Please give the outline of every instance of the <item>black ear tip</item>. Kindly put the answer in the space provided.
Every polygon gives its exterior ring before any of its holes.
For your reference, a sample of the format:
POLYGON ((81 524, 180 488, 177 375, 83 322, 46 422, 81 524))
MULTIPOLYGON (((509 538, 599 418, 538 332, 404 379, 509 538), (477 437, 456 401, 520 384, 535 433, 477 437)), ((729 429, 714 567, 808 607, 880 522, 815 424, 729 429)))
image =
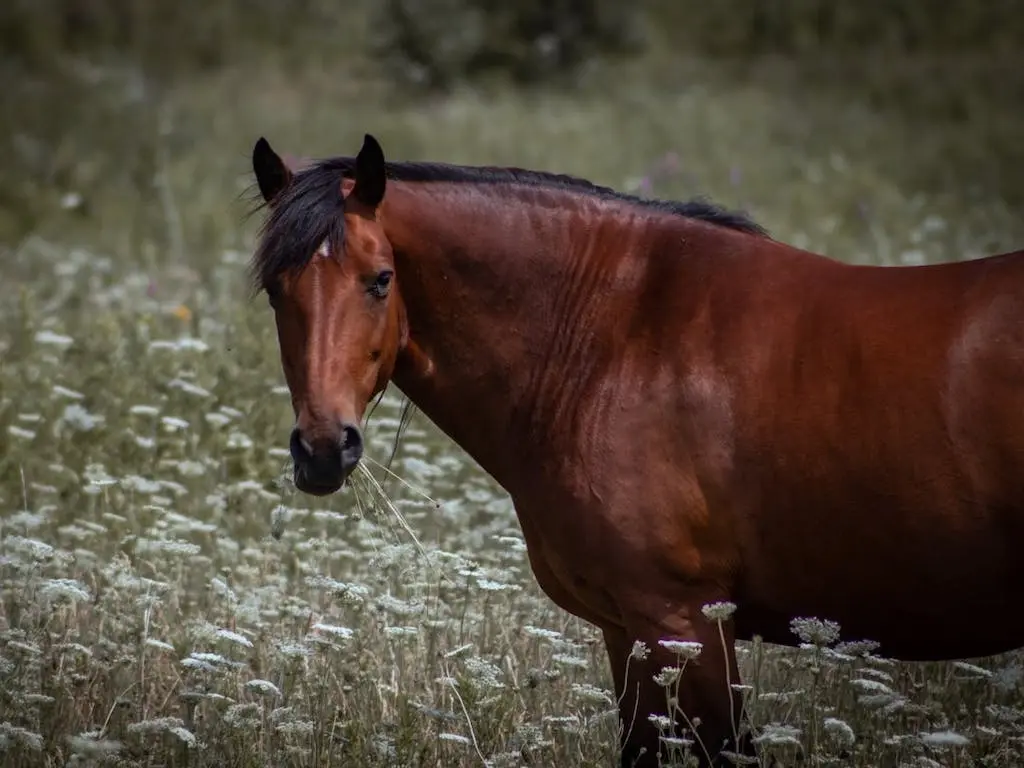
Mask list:
POLYGON ((366 150, 372 151, 377 154, 383 155, 383 150, 378 140, 370 133, 364 134, 363 149, 366 150))
POLYGON ((265 155, 273 152, 269 143, 266 137, 260 136, 256 142, 253 149, 253 156, 265 155))

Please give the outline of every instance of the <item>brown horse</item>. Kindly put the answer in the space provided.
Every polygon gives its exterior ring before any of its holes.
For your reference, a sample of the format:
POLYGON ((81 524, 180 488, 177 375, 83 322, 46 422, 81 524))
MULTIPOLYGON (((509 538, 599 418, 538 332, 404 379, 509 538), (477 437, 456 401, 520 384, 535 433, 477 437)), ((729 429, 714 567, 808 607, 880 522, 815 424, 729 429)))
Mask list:
POLYGON ((1024 646, 1024 613, 1016 610, 1024 587, 1024 252, 941 265, 890 268, 849 265, 779 243, 746 218, 705 203, 648 202, 573 178, 530 171, 423 163, 386 163, 380 145, 368 135, 356 158, 327 159, 296 173, 260 138, 251 160, 269 212, 254 259, 255 278, 274 306, 281 356, 297 422, 290 438, 296 486, 311 495, 337 492, 362 455, 361 421, 369 400, 391 382, 506 489, 515 504, 534 575, 554 603, 603 629, 624 725, 622 764, 655 765, 661 739, 648 715, 666 713, 666 692, 651 678, 679 660, 663 639, 701 642, 702 654, 684 668, 672 717, 697 726, 705 766, 721 748, 750 753, 750 739, 739 730, 740 704, 725 682, 738 682, 733 640, 759 635, 771 643, 792 644, 791 616, 836 619, 847 637, 878 640, 881 653, 907 660, 966 658, 1024 646), (701 607, 718 600, 739 606, 720 635, 701 607), (638 639, 650 653, 631 654, 638 639))

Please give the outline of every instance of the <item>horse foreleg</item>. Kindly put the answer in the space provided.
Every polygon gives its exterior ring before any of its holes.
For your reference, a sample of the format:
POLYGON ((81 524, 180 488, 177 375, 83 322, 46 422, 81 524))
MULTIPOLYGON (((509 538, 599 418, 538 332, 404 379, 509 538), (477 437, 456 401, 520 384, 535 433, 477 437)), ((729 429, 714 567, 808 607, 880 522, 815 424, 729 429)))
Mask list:
POLYGON ((702 615, 701 606, 724 598, 709 590, 689 597, 682 605, 676 601, 655 602, 647 595, 637 602, 635 612, 626 617, 627 629, 609 641, 609 632, 604 633, 613 670, 622 668, 623 690, 618 692, 620 717, 623 722, 622 767, 646 768, 658 765, 659 750, 674 737, 694 741, 690 749, 702 766, 731 765, 725 758, 716 758, 722 750, 753 756, 755 752, 742 726, 742 694, 731 688, 739 679, 731 620, 718 624, 702 615), (675 646, 658 641, 677 641, 700 644, 699 655, 693 645, 675 646), (634 642, 640 640, 646 648, 634 648, 634 642))

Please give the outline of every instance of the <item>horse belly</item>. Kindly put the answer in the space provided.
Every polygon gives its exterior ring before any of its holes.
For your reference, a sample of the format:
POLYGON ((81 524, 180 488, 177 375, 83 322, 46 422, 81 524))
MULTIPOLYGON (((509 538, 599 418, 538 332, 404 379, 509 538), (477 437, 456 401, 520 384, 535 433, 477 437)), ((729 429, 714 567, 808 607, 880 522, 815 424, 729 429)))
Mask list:
POLYGON ((778 509, 773 527, 780 535, 762 535, 746 542, 737 600, 747 617, 738 622, 739 637, 758 634, 770 642, 791 643, 797 640, 789 628, 790 619, 810 616, 839 622, 843 640, 867 639, 881 643, 881 653, 908 660, 976 657, 1024 647, 1024 618, 1016 608, 1024 591, 1024 560, 1015 553, 1024 537, 1024 497, 1015 508, 956 504, 937 496, 934 507, 887 505, 860 508, 838 504, 819 506, 815 520, 778 509))

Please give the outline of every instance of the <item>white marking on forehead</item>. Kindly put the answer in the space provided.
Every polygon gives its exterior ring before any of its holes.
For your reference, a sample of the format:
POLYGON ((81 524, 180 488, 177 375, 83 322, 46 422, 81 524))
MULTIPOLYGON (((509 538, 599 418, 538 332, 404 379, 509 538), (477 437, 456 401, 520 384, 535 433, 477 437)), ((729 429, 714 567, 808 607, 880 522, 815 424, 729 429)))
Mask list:
POLYGON ((325 259, 330 257, 330 248, 328 240, 326 238, 321 242, 314 255, 325 259))

